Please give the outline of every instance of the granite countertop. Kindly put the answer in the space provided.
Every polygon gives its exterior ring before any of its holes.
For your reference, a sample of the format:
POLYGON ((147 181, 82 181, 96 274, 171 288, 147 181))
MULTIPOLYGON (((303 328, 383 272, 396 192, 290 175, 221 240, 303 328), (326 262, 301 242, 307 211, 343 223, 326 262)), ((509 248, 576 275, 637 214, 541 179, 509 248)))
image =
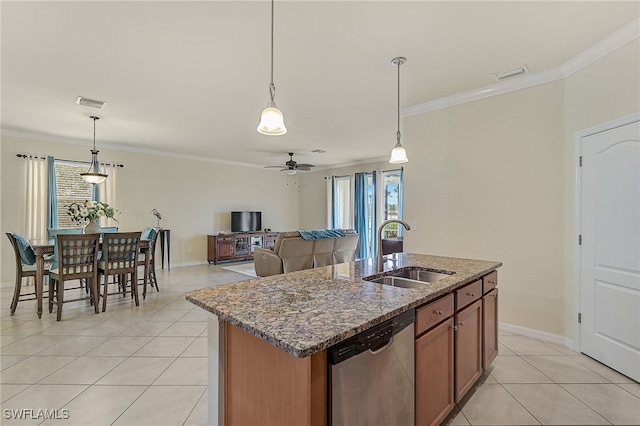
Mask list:
POLYGON ((221 320, 226 321, 268 342, 297 357, 305 357, 324 350, 341 341, 384 321, 427 302, 475 280, 501 266, 500 262, 404 253, 394 254, 395 260, 386 260, 381 273, 377 272, 376 259, 369 259, 249 280, 191 291, 186 294, 187 300, 212 313, 221 320), (417 289, 401 288, 369 282, 361 279, 374 275, 385 275, 393 270, 406 267, 420 267, 443 272, 456 272, 451 276, 417 289))

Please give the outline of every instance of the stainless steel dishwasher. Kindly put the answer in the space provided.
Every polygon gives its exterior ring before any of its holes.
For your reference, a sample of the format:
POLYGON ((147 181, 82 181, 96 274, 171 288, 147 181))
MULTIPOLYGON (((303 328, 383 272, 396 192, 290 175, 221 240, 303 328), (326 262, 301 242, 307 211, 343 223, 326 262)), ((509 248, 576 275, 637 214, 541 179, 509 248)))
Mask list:
POLYGON ((414 333, 415 311, 410 310, 333 346, 329 350, 330 384, 330 417, 332 426, 380 425, 389 426, 414 426, 414 333))

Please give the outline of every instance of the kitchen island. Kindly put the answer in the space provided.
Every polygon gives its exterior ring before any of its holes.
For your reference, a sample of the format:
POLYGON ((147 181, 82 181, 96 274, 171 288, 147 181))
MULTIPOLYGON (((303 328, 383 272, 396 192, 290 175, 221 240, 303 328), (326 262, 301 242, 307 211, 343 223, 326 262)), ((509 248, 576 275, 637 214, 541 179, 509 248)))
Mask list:
POLYGON ((185 295, 188 300, 212 314, 209 324, 210 424, 292 424, 326 424, 327 402, 327 349, 333 345, 411 309, 422 306, 481 278, 501 267, 499 262, 403 253, 385 257, 385 263, 379 266, 374 258, 196 290, 185 295), (447 278, 417 288, 400 288, 371 282, 364 279, 384 275, 403 268, 422 268, 450 274, 447 278))

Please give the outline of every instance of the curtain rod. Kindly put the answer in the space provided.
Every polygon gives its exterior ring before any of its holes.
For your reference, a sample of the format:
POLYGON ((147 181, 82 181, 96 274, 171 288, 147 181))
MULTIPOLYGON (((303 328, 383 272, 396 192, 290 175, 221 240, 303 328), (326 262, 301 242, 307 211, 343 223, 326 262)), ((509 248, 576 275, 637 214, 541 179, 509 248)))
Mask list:
MULTIPOLYGON (((38 158, 44 160, 46 159, 46 157, 36 156, 37 155, 20 154, 16 154, 17 157, 26 159, 29 158, 38 158)), ((74 160, 70 160, 55 158, 55 160, 65 162, 73 163, 90 164, 90 162, 74 160)), ((101 162, 100 165, 112 166, 116 167, 120 167, 124 168, 124 164, 114 163, 105 163, 101 162)))

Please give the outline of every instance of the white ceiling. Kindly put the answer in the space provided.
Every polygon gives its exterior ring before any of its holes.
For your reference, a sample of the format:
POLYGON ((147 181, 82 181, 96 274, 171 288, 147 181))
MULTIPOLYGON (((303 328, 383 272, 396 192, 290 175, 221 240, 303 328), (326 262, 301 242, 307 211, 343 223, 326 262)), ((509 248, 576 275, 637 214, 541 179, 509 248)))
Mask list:
MULTIPOLYGON (((591 1, 549 2, 417 1, 275 1, 275 68, 276 100, 285 115, 288 134, 274 138, 258 134, 255 129, 268 99, 270 72, 270 1, 229 1, 19 2, 1 1, 2 29, 2 133, 8 135, 84 144, 89 148, 94 130, 89 115, 100 115, 95 136, 99 148, 171 153, 260 166, 285 163, 291 150, 296 160, 325 166, 386 157, 395 143, 396 123, 397 70, 390 62, 395 56, 407 56, 407 63, 401 67, 401 109, 494 84, 492 73, 526 64, 532 74, 556 68, 639 17, 639 2, 591 1), (77 95, 109 102, 102 111, 75 104, 77 95), (311 154, 314 149, 327 150, 323 155, 311 154)), ((403 140, 410 156, 412 141, 403 140)))

